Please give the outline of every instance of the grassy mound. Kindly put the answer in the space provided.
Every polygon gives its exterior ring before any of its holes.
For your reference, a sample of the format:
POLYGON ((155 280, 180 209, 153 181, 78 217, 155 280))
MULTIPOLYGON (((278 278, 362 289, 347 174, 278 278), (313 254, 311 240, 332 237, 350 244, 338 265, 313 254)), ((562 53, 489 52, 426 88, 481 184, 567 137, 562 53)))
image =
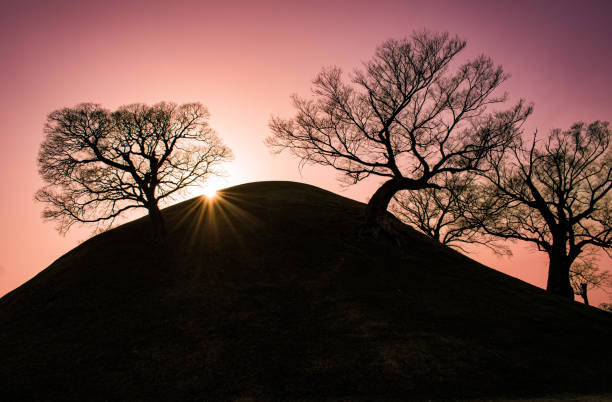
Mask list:
POLYGON ((314 187, 290 182, 258 182, 225 189, 212 202, 198 197, 163 210, 171 232, 164 247, 151 245, 148 219, 140 219, 97 236, 75 248, 24 285, 0 299, 0 384, 5 400, 119 400, 344 399, 354 400, 459 398, 601 392, 612 391, 612 315, 545 294, 542 290, 486 267, 405 227, 406 243, 401 248, 391 239, 368 240, 358 236, 365 205, 314 187))

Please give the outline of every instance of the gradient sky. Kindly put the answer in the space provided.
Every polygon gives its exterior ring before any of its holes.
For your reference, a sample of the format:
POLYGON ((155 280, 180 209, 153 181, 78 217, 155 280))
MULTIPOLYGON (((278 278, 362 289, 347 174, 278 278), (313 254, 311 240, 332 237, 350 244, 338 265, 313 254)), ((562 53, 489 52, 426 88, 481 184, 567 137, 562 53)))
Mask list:
MULTIPOLYGON (((367 201, 379 182, 372 180, 345 189, 340 186, 332 169, 308 167, 300 174, 296 160, 289 155, 273 156, 263 144, 271 114, 289 117, 293 111, 288 97, 293 93, 308 95, 313 76, 324 66, 337 65, 350 72, 373 54, 375 47, 386 39, 405 37, 415 30, 447 31, 469 41, 460 59, 485 52, 513 76, 505 85, 512 99, 523 98, 535 104, 535 112, 526 126, 527 131, 569 127, 574 121, 612 120, 612 1, 383 1, 153 1, 24 1, 0 2, 0 104, 0 296, 20 285, 89 236, 92 228, 74 229, 64 238, 39 217, 43 206, 32 201, 34 192, 42 185, 37 173, 36 159, 46 115, 55 109, 83 102, 97 102, 110 109, 133 102, 155 103, 159 101, 202 102, 211 111, 211 125, 235 153, 235 161, 227 167, 230 175, 222 186, 260 180, 293 180, 313 184, 361 201, 367 201)), ((547 256, 516 243, 514 258, 499 258, 476 248, 470 257, 541 287, 545 285, 547 256)), ((596 292, 591 297, 594 304, 610 300, 610 296, 596 292)), ((599 266, 612 270, 611 259, 602 259, 599 266)))

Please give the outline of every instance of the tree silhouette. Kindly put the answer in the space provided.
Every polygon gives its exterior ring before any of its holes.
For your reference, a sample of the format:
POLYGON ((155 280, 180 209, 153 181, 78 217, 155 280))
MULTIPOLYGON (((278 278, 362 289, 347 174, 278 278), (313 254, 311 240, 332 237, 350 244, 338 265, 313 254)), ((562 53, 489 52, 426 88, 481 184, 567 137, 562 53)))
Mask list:
POLYGON ((575 294, 581 296, 581 297, 586 305, 590 305, 588 297, 588 292, 590 289, 597 288, 601 289, 608 293, 608 289, 612 287, 612 277, 608 271, 602 271, 595 264, 594 258, 580 258, 570 266, 570 283, 575 294))
POLYGON ((154 237, 159 238, 165 235, 165 225, 158 205, 178 194, 188 186, 202 182, 210 176, 218 175, 220 163, 231 159, 231 152, 220 140, 208 124, 209 113, 205 107, 198 103, 183 104, 161 103, 151 106, 136 104, 121 107, 112 113, 96 104, 84 103, 72 108, 65 108, 49 113, 45 127, 45 138, 41 145, 38 158, 39 172, 46 185, 36 193, 35 199, 48 204, 42 213, 44 218, 58 221, 58 231, 65 233, 75 222, 94 223, 108 228, 117 216, 132 208, 146 208, 153 225, 154 237))
POLYGON ((526 147, 521 139, 513 146, 512 151, 494 161, 490 170, 480 173, 490 184, 483 192, 482 203, 486 204, 485 211, 494 211, 494 219, 482 219, 482 227, 486 233, 504 238, 526 241, 534 244, 549 255, 549 268, 547 286, 549 292, 573 299, 574 291, 570 283, 571 266, 583 252, 595 248, 609 250, 612 246, 612 216, 611 209, 612 169, 612 156, 610 150, 610 131, 608 122, 597 121, 587 126, 583 123, 576 123, 568 130, 555 129, 543 142, 539 142, 536 134, 526 147))
POLYGON ((272 135, 265 141, 276 152, 288 149, 301 160, 301 164, 317 164, 331 166, 340 172, 348 183, 356 183, 370 176, 378 176, 386 180, 372 196, 367 208, 365 228, 375 234, 382 229, 390 230, 385 218, 389 202, 398 191, 437 187, 446 174, 486 169, 486 154, 504 149, 518 133, 517 127, 532 111, 521 102, 506 111, 488 112, 488 106, 506 101, 506 95, 493 94, 508 76, 484 54, 457 67, 450 64, 464 48, 466 43, 445 33, 420 32, 405 40, 389 40, 379 46, 373 58, 364 64, 364 70, 356 71, 347 82, 338 67, 324 69, 314 80, 313 101, 293 95, 293 104, 298 113, 292 119, 272 118, 270 124, 272 135))
POLYGON ((400 220, 425 234, 435 240, 443 244, 464 251, 463 244, 478 244, 483 245, 499 255, 511 255, 511 249, 495 241, 494 237, 484 235, 480 229, 480 223, 478 219, 473 219, 471 210, 474 205, 483 205, 479 201, 481 196, 480 187, 474 175, 461 174, 447 175, 444 182, 440 183, 440 188, 426 188, 418 190, 400 191, 394 197, 390 209, 400 220))

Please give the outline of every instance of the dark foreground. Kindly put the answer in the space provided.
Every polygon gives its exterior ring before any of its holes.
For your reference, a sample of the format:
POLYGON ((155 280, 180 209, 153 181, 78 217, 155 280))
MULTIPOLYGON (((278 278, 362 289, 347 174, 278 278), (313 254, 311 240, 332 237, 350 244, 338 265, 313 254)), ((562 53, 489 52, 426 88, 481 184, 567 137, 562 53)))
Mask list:
POLYGON ((367 240, 358 236, 364 205, 311 186, 285 182, 261 182, 228 189, 214 202, 192 199, 165 210, 171 232, 165 247, 152 247, 145 218, 99 235, 75 248, 23 286, 0 299, 0 391, 2 400, 165 400, 405 400, 452 399, 507 400, 511 398, 589 395, 604 398, 612 392, 612 314, 553 297, 534 287, 476 263, 407 229, 402 249, 393 239, 367 240))

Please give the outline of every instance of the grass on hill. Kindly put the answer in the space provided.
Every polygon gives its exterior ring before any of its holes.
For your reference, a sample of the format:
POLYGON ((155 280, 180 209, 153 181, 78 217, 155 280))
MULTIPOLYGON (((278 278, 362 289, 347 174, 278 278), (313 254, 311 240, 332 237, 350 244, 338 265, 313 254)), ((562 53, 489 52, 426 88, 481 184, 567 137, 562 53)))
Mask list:
POLYGON ((212 202, 197 197, 163 210, 170 232, 165 246, 153 246, 146 217, 96 236, 67 253, 27 283, 0 299, 0 384, 5 400, 317 400, 446 399, 535 396, 569 393, 587 394, 612 391, 612 314, 548 295, 538 288, 488 268, 405 227, 402 248, 392 238, 366 239, 358 235, 365 205, 309 185, 287 182, 258 182, 223 190, 212 202))

